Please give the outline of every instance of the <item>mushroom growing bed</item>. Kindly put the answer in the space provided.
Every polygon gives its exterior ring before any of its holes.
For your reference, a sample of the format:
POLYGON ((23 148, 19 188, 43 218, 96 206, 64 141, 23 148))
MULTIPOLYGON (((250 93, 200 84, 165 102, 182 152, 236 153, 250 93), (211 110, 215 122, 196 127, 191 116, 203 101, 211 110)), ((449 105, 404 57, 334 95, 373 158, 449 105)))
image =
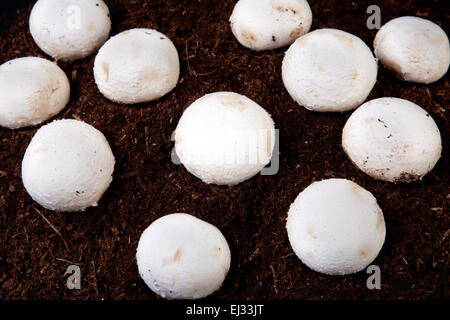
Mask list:
MULTIPOLYGON (((376 82, 366 101, 384 97, 395 97, 408 100, 422 107, 436 121, 442 140, 442 156, 433 169, 420 180, 397 184, 374 179, 358 169, 347 156, 341 145, 343 128, 353 111, 338 113, 312 112, 296 103, 283 85, 282 63, 287 47, 260 52, 243 47, 233 35, 229 20, 235 4, 233 0, 219 1, 149 1, 105 0, 110 12, 112 24, 110 36, 135 28, 155 29, 170 38, 179 53, 180 75, 175 88, 157 100, 134 105, 119 104, 108 99, 98 90, 93 71, 96 54, 71 62, 58 61, 58 65, 66 74, 70 82, 70 99, 65 108, 44 125, 56 119, 74 119, 81 120, 101 131, 110 145, 115 161, 113 180, 96 206, 79 213, 66 213, 47 210, 31 199, 22 183, 21 164, 26 149, 39 126, 12 130, 0 127, 0 299, 160 299, 141 279, 136 261, 136 250, 142 232, 157 219, 172 213, 188 213, 218 228, 228 243, 231 254, 231 265, 221 288, 205 299, 212 300, 255 299, 443 299, 450 297, 448 273, 450 181, 447 145, 449 138, 449 75, 427 85, 403 82, 379 63, 376 82), (239 184, 230 186, 207 184, 172 161, 173 134, 184 111, 198 99, 212 92, 236 92, 249 98, 268 112, 279 130, 279 171, 274 175, 256 175, 239 184), (386 235, 381 251, 372 263, 381 268, 381 289, 369 290, 365 284, 369 275, 364 271, 343 276, 330 276, 313 271, 296 256, 289 241, 286 224, 289 208, 300 193, 314 182, 333 178, 351 180, 372 194, 384 216, 386 235), (65 272, 72 263, 81 266, 81 290, 67 290, 65 272)), ((377 30, 369 30, 366 25, 368 7, 373 1, 330 1, 309 1, 313 17, 311 31, 324 28, 339 29, 357 36, 372 50, 377 30)), ((30 5, 19 16, 14 24, 0 33, 0 64, 18 57, 36 56, 52 60, 34 42, 29 30, 30 5)), ((448 32, 449 15, 445 1, 380 1, 382 25, 395 17, 411 15, 429 19, 448 32)))

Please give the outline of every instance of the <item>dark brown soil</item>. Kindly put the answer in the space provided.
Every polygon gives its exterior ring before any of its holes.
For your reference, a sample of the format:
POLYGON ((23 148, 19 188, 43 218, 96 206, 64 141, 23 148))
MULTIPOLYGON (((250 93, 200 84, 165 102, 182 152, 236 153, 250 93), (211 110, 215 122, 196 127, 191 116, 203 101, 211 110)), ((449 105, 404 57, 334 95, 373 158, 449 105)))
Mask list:
MULTIPOLYGON (((438 123, 444 145, 444 153, 434 170, 422 180, 408 184, 397 184, 375 181, 355 168, 340 147, 341 130, 349 114, 322 114, 310 112, 294 103, 283 86, 280 67, 285 49, 257 54, 240 46, 231 33, 228 20, 235 1, 189 0, 142 1, 106 0, 112 13, 113 27, 112 34, 134 27, 158 28, 175 42, 181 58, 181 77, 176 89, 158 101, 138 106, 117 105, 107 100, 99 93, 93 79, 93 57, 71 63, 58 63, 71 79, 72 93, 70 103, 56 118, 79 118, 101 130, 110 143, 117 161, 113 182, 96 208, 90 208, 85 213, 65 214, 46 210, 31 200, 22 185, 20 167, 24 151, 37 128, 14 130, 0 129, 0 299, 158 299, 140 278, 136 268, 135 249, 141 232, 156 218, 175 212, 186 212, 206 220, 220 228, 229 242, 232 253, 232 267, 222 288, 208 299, 446 299, 450 298, 449 267, 450 222, 448 211, 450 200, 448 143, 449 135, 449 76, 427 86, 402 82, 380 66, 377 84, 368 99, 391 96, 408 99, 424 107, 438 123), (281 136, 280 170, 276 176, 258 176, 233 188, 205 184, 171 161, 171 135, 184 109, 203 94, 222 90, 233 91, 246 95, 267 109, 273 117, 281 136), (324 276, 309 269, 292 253, 285 229, 287 210, 297 194, 314 181, 331 177, 341 177, 353 180, 374 194, 384 212, 387 228, 386 242, 375 262, 381 269, 382 290, 367 290, 365 272, 343 277, 324 276), (72 262, 80 264, 82 276, 81 290, 66 289, 66 269, 72 262), (61 233, 55 232, 44 217, 61 233)), ((366 29, 366 7, 375 3, 381 6, 383 23, 400 15, 418 15, 432 20, 448 31, 445 24, 449 17, 446 1, 348 1, 310 1, 314 15, 313 28, 333 27, 353 33, 371 45, 377 30, 366 29)), ((32 55, 46 57, 33 42, 28 30, 29 7, 19 18, 14 26, 2 34, 0 42, 0 63, 16 57, 32 55)))

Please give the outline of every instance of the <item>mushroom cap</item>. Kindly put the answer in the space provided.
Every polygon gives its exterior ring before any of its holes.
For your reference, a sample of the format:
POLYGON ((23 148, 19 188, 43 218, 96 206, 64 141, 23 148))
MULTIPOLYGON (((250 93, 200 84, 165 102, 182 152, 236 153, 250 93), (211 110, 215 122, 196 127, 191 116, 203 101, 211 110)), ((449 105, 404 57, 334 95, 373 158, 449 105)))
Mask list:
POLYGON ((56 59, 67 60, 72 60, 81 59, 93 53, 107 40, 111 27, 111 22, 108 8, 102 0, 38 0, 35 4, 31 12, 29 22, 30 31, 33 38, 37 45, 46 53, 56 59))
POLYGON ((59 112, 65 107, 69 100, 70 94, 70 85, 66 75, 57 65, 45 59, 34 57, 23 57, 14 59, 6 62, 0 66, 0 125, 12 129, 21 128, 27 126, 36 125, 50 118, 59 112))
POLYGON ((394 72, 400 79, 411 82, 423 83, 428 84, 436 81, 445 75, 449 67, 450 61, 450 47, 449 40, 445 32, 436 24, 426 19, 410 16, 404 16, 392 20, 385 24, 377 33, 374 42, 374 51, 376 56, 384 66, 394 72))
POLYGON ((235 185, 254 176, 259 172, 270 162, 275 142, 275 130, 274 123, 267 111, 250 99, 242 95, 232 92, 215 92, 204 96, 192 103, 184 112, 175 131, 175 150, 181 162, 188 171, 205 182, 222 185, 235 185))
POLYGON ((329 179, 318 182, 314 182, 299 194, 289 209, 286 227, 290 243, 296 255, 310 268, 318 272, 331 275, 342 275, 354 273, 363 270, 376 258, 383 245, 386 231, 383 214, 372 194, 355 183, 345 179, 329 179))
POLYGON ((299 104, 312 111, 329 112, 341 112, 356 108, 366 99, 375 84, 377 75, 377 63, 370 50, 360 38, 346 32, 334 29, 320 29, 309 33, 297 39, 287 51, 282 64, 282 76, 285 87, 294 100, 299 104))
POLYGON ((163 298, 172 299, 198 299, 208 296, 220 288, 229 270, 231 258, 229 246, 219 229, 209 223, 187 214, 179 213, 164 216, 153 222, 142 234, 138 244, 136 256, 139 274, 150 289, 163 298))
POLYGON ((442 148, 440 133, 436 124, 430 115, 419 106, 407 100, 396 98, 385 97, 366 102, 351 115, 343 129, 342 144, 344 150, 358 168, 375 179, 394 182, 407 182, 422 178, 427 173, 432 170, 440 157, 442 148))
POLYGON ((172 41, 164 35, 156 30, 140 28, 122 32, 111 38, 101 47, 95 59, 94 68, 95 81, 101 93, 110 100, 120 103, 133 104, 151 101, 160 98, 172 90, 176 85, 178 81, 180 70, 178 53, 172 41))
POLYGON ((34 200, 44 207, 50 210, 70 212, 82 211, 91 206, 95 206, 112 181, 115 160, 109 145, 103 134, 92 126, 81 121, 65 119, 63 120, 56 120, 40 128, 33 137, 25 153, 22 164, 22 181, 27 191, 34 200))
POLYGON ((231 28, 234 35, 241 44, 246 47, 256 51, 269 50, 289 45, 299 37, 308 32, 312 23, 312 13, 309 5, 306 0, 240 0, 236 4, 230 18, 231 28))

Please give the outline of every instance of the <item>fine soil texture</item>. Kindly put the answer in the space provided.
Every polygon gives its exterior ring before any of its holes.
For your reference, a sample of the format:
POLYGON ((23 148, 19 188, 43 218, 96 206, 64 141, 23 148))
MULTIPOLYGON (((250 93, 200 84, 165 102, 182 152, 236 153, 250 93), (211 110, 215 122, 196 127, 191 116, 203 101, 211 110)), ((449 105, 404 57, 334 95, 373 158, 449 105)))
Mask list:
MULTIPOLYGON (((110 144, 116 159, 113 182, 97 206, 80 213, 63 213, 46 210, 33 201, 24 189, 21 179, 21 162, 26 148, 38 127, 10 130, 0 127, 0 299, 160 299, 142 281, 137 270, 135 255, 138 240, 143 230, 158 217, 177 212, 189 213, 217 226, 228 240, 232 254, 231 268, 222 288, 206 299, 211 300, 251 299, 449 299, 449 266, 450 222, 448 211, 450 201, 448 140, 449 136, 449 76, 429 85, 418 85, 401 81, 380 65, 376 84, 368 99, 390 96, 407 99, 425 108, 440 127, 443 144, 443 155, 432 172, 419 181, 406 184, 396 184, 374 180, 355 168, 340 146, 342 129, 351 112, 326 114, 311 112, 295 103, 284 88, 281 77, 281 63, 286 49, 257 53, 242 47, 231 34, 229 20, 235 1, 191 0, 137 1, 111 0, 106 2, 110 8, 113 25, 111 35, 134 27, 153 28, 167 35, 177 47, 181 62, 181 75, 176 89, 157 101, 134 106, 111 103, 97 89, 92 72, 95 55, 69 63, 58 62, 70 79, 72 92, 69 104, 55 119, 76 118, 87 122, 103 132, 110 144), (381 268, 381 290, 369 290, 366 285, 368 274, 364 271, 349 276, 327 276, 312 271, 297 258, 290 247, 285 227, 289 206, 300 192, 312 182, 333 177, 350 179, 373 193, 384 213, 387 231, 385 243, 374 263, 381 268), (174 145, 171 136, 184 110, 199 97, 215 91, 233 91, 247 96, 262 106, 271 114, 280 133, 280 168, 276 175, 255 177, 236 186, 228 187, 205 184, 170 159, 174 145), (81 290, 70 290, 66 287, 67 267, 77 263, 81 269, 81 290)), ((430 19, 448 31, 449 16, 446 1, 350 1, 310 1, 313 14, 312 30, 325 27, 341 29, 359 36, 371 47, 377 30, 369 30, 366 25, 368 5, 380 5, 382 24, 397 16, 414 15, 430 19)), ((16 22, 0 34, 0 63, 21 56, 38 56, 48 58, 33 41, 27 26, 31 4, 19 12, 16 22)))

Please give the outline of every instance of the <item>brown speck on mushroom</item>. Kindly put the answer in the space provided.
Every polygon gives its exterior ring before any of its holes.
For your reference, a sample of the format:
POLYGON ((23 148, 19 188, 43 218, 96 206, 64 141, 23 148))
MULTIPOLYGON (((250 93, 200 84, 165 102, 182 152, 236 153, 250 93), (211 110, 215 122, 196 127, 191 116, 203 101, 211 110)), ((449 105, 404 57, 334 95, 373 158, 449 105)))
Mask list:
POLYGON ((244 111, 247 108, 244 101, 239 97, 233 94, 223 94, 218 97, 219 101, 225 106, 232 107, 230 108, 235 108, 240 111, 244 111))
POLYGON ((247 43, 251 46, 255 45, 254 44, 257 40, 256 36, 251 32, 245 29, 241 29, 241 33, 240 31, 242 37, 245 41, 247 43))
POLYGON ((289 37, 289 38, 294 39, 296 39, 302 35, 303 35, 304 31, 304 28, 301 26, 298 27, 294 29, 294 30, 290 32, 289 37))

